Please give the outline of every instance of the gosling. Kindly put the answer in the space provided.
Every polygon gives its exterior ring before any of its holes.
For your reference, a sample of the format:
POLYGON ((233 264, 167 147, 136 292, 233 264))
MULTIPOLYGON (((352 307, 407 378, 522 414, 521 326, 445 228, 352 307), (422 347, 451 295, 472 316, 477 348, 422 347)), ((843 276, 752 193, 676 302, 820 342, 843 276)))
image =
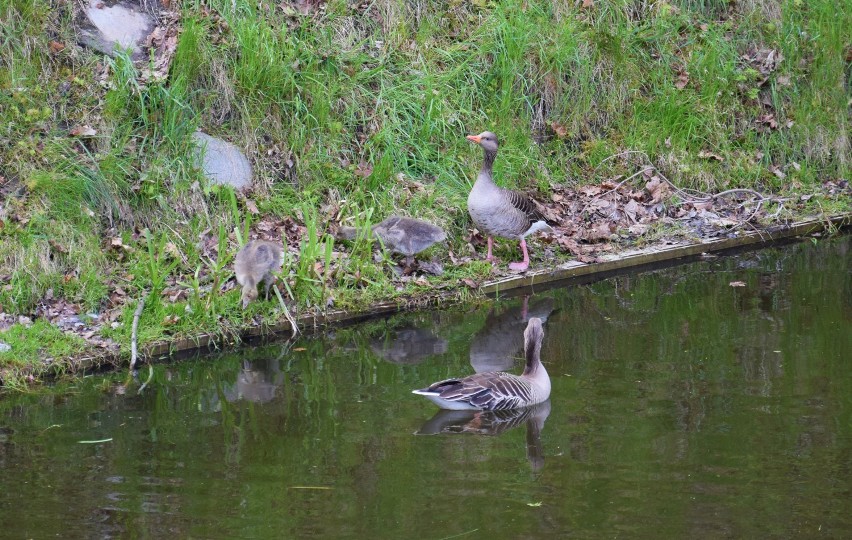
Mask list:
MULTIPOLYGON (((393 215, 372 227, 372 232, 388 250, 405 256, 406 265, 411 266, 414 261, 414 255, 428 248, 435 243, 444 241, 446 237, 445 230, 431 223, 421 220, 393 215)), ((357 229, 350 227, 341 227, 336 235, 338 239, 351 240, 357 236, 357 229)))
POLYGON ((263 283, 265 287, 265 298, 269 299, 269 290, 275 279, 273 273, 280 269, 282 262, 282 256, 283 252, 281 246, 272 242, 260 240, 251 240, 237 253, 234 266, 237 281, 242 287, 242 306, 244 310, 249 303, 258 298, 258 284, 263 283))

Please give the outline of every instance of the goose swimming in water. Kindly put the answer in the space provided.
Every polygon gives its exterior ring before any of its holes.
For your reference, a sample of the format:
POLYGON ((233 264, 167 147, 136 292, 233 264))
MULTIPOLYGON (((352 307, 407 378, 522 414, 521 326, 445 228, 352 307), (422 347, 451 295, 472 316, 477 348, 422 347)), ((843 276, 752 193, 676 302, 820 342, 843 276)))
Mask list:
POLYGON ((540 359, 540 352, 544 334, 541 319, 531 318, 524 333, 524 346, 526 365, 523 373, 519 376, 503 372, 487 372, 474 374, 463 378, 449 379, 437 382, 426 388, 412 391, 415 395, 422 395, 440 407, 451 410, 494 410, 519 408, 537 404, 548 399, 551 389, 550 379, 545 368, 540 359))

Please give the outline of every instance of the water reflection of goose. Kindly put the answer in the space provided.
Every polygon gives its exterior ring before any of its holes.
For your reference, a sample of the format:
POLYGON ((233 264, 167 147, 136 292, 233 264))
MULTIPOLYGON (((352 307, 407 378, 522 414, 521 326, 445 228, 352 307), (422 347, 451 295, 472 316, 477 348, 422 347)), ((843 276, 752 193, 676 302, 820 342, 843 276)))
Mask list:
POLYGON ((493 311, 489 313, 484 327, 475 334, 471 341, 469 357, 471 365, 477 373, 508 370, 512 367, 515 359, 523 348, 522 330, 531 318, 536 317, 545 322, 554 310, 554 299, 548 297, 537 301, 528 306, 528 297, 524 296, 521 306, 510 308, 503 312, 498 314, 493 311))
POLYGON ((534 406, 518 409, 487 411, 461 410, 440 410, 414 434, 425 435, 446 434, 450 435, 467 434, 496 436, 521 425, 526 424, 527 457, 533 470, 538 472, 544 465, 544 455, 541 439, 541 432, 551 411, 551 402, 547 400, 534 406))
POLYGON ((411 365, 419 363, 427 357, 446 353, 448 349, 448 341, 437 336, 429 329, 414 327, 405 327, 388 331, 383 335, 372 339, 370 343, 371 350, 378 356, 394 364, 411 365))
POLYGON ((236 382, 224 388, 224 394, 227 401, 232 402, 243 400, 256 403, 267 403, 275 398, 279 387, 284 382, 284 375, 281 371, 277 359, 268 359, 255 361, 244 360, 242 368, 238 374, 236 382))
POLYGON ((474 374, 463 378, 449 379, 435 383, 428 387, 412 392, 425 397, 442 408, 453 410, 489 410, 508 409, 525 407, 545 401, 550 396, 551 384, 547 372, 540 360, 540 352, 544 334, 541 319, 531 318, 524 334, 524 346, 526 366, 521 376, 497 371, 474 374))

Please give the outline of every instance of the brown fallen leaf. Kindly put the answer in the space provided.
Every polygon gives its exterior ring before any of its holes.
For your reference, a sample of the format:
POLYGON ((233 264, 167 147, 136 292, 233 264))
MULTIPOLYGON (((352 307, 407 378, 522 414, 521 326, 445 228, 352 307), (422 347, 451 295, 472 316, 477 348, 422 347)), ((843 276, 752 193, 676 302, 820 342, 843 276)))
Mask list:
POLYGON ((774 164, 770 164, 768 168, 768 170, 772 173, 777 177, 782 180, 786 178, 786 174, 781 168, 774 164))
POLYGON ((647 224, 637 223, 632 225, 628 228, 629 233, 638 236, 645 234, 651 226, 647 224))
POLYGON ((746 285, 746 283, 742 281, 733 281, 729 283, 729 286, 734 287, 745 287, 746 285))
POLYGON ((594 0, 582 0, 582 4, 581 7, 585 9, 588 9, 594 7, 594 0))
POLYGON ((63 254, 67 254, 68 253, 68 249, 57 242, 56 240, 50 239, 48 242, 51 247, 58 252, 63 254))
POLYGON ((71 136, 80 137, 91 137, 96 135, 97 131, 91 127, 87 125, 81 126, 76 126, 69 132, 71 136))
POLYGON ((165 37, 166 33, 166 29, 161 26, 157 26, 147 37, 145 43, 147 47, 151 47, 162 42, 165 37))
POLYGON ((581 187, 578 191, 583 195, 589 197, 593 197, 598 195, 603 192, 603 187, 596 185, 587 185, 581 187))
POLYGON ((357 167, 354 172, 355 175, 360 177, 365 178, 371 175, 373 170, 373 166, 371 164, 361 161, 357 167))
POLYGON ((180 251, 176 245, 172 242, 167 242, 164 248, 165 253, 175 259, 180 259, 181 255, 180 251))
POLYGON ((188 291, 184 290, 180 290, 168 296, 170 302, 175 303, 181 300, 185 300, 188 296, 188 291))
POLYGON ((60 52, 65 49, 66 45, 62 43, 57 41, 51 41, 50 40, 49 45, 50 50, 54 53, 56 53, 60 52))
POLYGON ((669 188, 668 184, 662 181, 659 177, 655 176, 646 184, 645 188, 651 196, 651 204, 660 203, 668 193, 669 188))
POLYGON ((595 227, 587 230, 584 235, 584 239, 588 242, 592 243, 606 241, 610 240, 611 236, 614 231, 614 228, 610 222, 602 221, 595 227))
POLYGON ((717 154, 704 150, 700 150, 697 157, 709 159, 714 159, 720 162, 724 161, 723 157, 717 154))
POLYGON ((761 116, 757 118, 757 123, 767 125, 771 129, 778 129, 778 123, 776 119, 774 114, 770 113, 761 116))
POLYGON ((245 199, 245 204, 246 208, 249 212, 250 213, 255 215, 259 214, 259 211, 254 201, 250 199, 245 199))
POLYGON ((568 136, 568 131, 567 127, 562 124, 555 121, 551 121, 549 125, 559 139, 564 139, 568 136))
POLYGON ((643 211, 643 207, 631 198, 628 203, 623 207, 623 211, 631 221, 635 223, 637 214, 643 211))
POLYGON ((465 278, 461 280, 463 284, 464 284, 470 288, 475 289, 479 288, 478 284, 471 279, 469 278, 465 278))
POLYGON ((689 77, 688 72, 684 71, 679 71, 677 78, 675 82, 675 87, 680 90, 684 89, 687 85, 689 81, 689 77))

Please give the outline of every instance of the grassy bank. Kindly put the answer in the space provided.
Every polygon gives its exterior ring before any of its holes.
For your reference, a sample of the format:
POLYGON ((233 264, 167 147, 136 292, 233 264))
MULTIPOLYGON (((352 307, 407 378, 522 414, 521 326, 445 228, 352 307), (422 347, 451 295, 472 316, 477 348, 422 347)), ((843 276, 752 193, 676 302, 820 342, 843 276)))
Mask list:
MULTIPOLYGON (((288 284, 295 312, 333 307, 349 309, 487 278, 493 270, 473 254, 465 198, 482 156, 463 136, 491 128, 503 139, 496 171, 501 185, 532 191, 546 202, 556 189, 599 183, 638 171, 635 160, 607 158, 624 151, 641 151, 677 185, 712 193, 739 186, 798 199, 797 205, 778 206, 775 218, 849 210, 848 190, 841 196, 824 195, 823 183, 849 180, 852 6, 831 1, 718 0, 574 2, 520 0, 325 2, 172 1, 181 33, 166 81, 144 82, 128 58, 109 59, 76 45, 73 1, 0 0, 0 310, 8 328, 0 337, 13 350, 0 354, 0 377, 9 386, 87 347, 128 347, 135 300, 148 294, 139 329, 140 343, 210 331, 232 333, 247 325, 279 320, 278 301, 256 303, 243 313, 230 268, 237 247, 249 235, 288 239, 288 284), (399 279, 387 254, 376 260, 367 238, 342 246, 326 234, 330 222, 370 223, 397 212, 430 220, 446 228, 451 240, 429 253, 447 262, 443 277, 399 279), (191 159, 190 134, 197 128, 235 143, 247 153, 255 169, 255 188, 246 198, 207 185, 191 159), (87 338, 45 326, 75 317, 97 329, 87 338)), ((533 246, 534 265, 568 258, 568 252, 543 253, 533 246)), ((514 243, 498 242, 497 254, 504 262, 516 256, 514 243)))

